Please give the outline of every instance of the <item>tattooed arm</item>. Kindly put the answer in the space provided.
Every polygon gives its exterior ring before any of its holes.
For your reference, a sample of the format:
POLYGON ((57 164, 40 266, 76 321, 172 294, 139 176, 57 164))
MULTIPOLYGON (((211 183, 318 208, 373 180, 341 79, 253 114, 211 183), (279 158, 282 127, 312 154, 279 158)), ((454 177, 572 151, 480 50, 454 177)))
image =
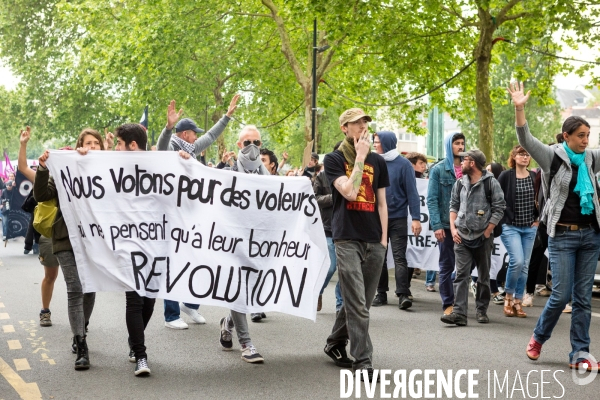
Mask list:
POLYGON ((359 139, 354 139, 356 151, 356 158, 352 172, 349 178, 345 176, 341 176, 334 181, 334 186, 343 197, 350 201, 355 201, 358 194, 362 179, 364 163, 370 147, 369 134, 367 130, 361 135, 359 139))

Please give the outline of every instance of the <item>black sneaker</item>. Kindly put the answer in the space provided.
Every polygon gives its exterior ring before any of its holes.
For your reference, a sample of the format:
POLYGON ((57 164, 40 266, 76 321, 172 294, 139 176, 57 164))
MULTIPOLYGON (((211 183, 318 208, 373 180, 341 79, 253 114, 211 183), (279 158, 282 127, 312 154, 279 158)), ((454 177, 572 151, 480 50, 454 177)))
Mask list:
POLYGON ((262 314, 264 313, 251 313, 251 318, 252 322, 259 322, 261 321, 263 317, 262 314))
POLYGON ((388 296, 384 293, 377 293, 374 300, 373 299, 372 305, 373 307, 377 307, 381 306, 386 305, 388 304, 387 297, 388 296))
POLYGON ((410 308, 412 306, 412 302, 407 295, 400 295, 399 302, 399 308, 403 310, 406 309, 410 308))
POLYGON ((486 313, 481 312, 477 312, 476 317, 478 323, 489 323, 489 319, 486 313))
POLYGON ((441 321, 447 324, 454 324, 458 326, 466 326, 467 324, 467 317, 463 315, 452 312, 453 313, 447 314, 449 315, 444 315, 441 317, 441 321))
POLYGON ((136 367, 133 373, 137 376, 146 376, 150 375, 151 372, 147 362, 147 358, 142 358, 138 360, 137 359, 136 367))
POLYGON ((231 328, 228 323, 230 319, 225 317, 220 320, 220 339, 219 339, 222 350, 227 351, 231 351, 233 346, 232 339, 232 335, 231 328))
POLYGON ((130 349, 130 351, 128 357, 129 361, 133 363, 137 362, 136 361, 135 353, 133 349, 130 349))
MULTIPOLYGON (((373 382, 374 369, 372 367, 371 367, 364 368, 367 370, 367 374, 369 382, 373 382)), ((364 374, 361 369, 360 377, 361 375, 361 381, 364 381, 364 374)), ((381 381, 378 373, 377 376, 375 380, 377 382, 381 381)))
POLYGON ((346 351, 346 346, 342 344, 338 344, 327 350, 327 346, 325 346, 324 351, 334 362, 338 366, 344 368, 351 368, 352 366, 353 360, 348 357, 346 351))

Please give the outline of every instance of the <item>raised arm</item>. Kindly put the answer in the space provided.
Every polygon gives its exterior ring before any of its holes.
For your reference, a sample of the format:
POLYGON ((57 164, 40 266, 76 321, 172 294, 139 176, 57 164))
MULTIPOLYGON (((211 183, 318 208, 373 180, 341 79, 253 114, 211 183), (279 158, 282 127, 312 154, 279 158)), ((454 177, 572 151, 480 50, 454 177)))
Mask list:
POLYGON ((46 166, 46 162, 49 157, 49 152, 47 149, 39 158, 39 166, 36 172, 36 179, 34 180, 34 184, 33 191, 35 200, 39 202, 50 200, 58 197, 55 185, 50 179, 49 175, 49 171, 46 166))
POLYGON ((281 162, 279 163, 278 170, 279 171, 284 167, 286 162, 287 162, 288 157, 288 153, 284 151, 282 155, 281 162))
POLYGON ((517 136, 520 144, 526 151, 530 153, 533 159, 537 162, 544 172, 549 172, 554 155, 554 150, 534 137, 530 132, 525 118, 524 107, 530 96, 530 92, 524 93, 524 87, 522 82, 513 82, 509 85, 508 92, 510 93, 515 108, 516 126, 517 136))
POLYGON ((29 167, 27 163, 27 153, 26 155, 27 143, 30 138, 31 128, 27 125, 26 130, 22 130, 20 136, 20 145, 18 157, 18 170, 25 176, 28 181, 34 182, 36 174, 34 170, 29 167))
POLYGON ((365 131, 358 140, 355 137, 354 141, 356 152, 356 157, 353 169, 350 177, 342 176, 338 177, 334 182, 334 186, 343 197, 350 201, 355 201, 359 191, 363 173, 364 163, 370 147, 369 133, 366 129, 365 131))
POLYGON ((227 126, 231 118, 237 107, 237 102, 241 96, 237 93, 232 99, 229 106, 227 113, 207 132, 196 140, 194 144, 195 153, 198 154, 209 147, 223 132, 227 126))

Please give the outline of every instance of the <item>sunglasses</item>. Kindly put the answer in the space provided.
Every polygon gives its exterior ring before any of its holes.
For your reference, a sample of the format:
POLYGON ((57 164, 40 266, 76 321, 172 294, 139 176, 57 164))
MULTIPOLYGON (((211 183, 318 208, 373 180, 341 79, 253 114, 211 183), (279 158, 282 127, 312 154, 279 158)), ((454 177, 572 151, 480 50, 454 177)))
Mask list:
POLYGON ((261 140, 252 140, 254 141, 249 140, 245 140, 244 142, 243 140, 243 146, 246 147, 250 145, 250 144, 254 144, 255 146, 260 147, 261 145, 261 140))

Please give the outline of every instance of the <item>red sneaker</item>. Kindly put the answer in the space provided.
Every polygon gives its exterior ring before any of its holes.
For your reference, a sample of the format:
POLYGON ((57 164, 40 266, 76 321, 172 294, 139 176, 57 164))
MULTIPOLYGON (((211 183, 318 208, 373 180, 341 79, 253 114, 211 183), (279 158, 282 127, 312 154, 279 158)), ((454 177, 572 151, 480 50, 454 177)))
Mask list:
POLYGON ((583 359, 585 360, 578 361, 575 363, 570 363, 569 366, 572 369, 579 369, 581 365, 582 366, 589 372, 593 371, 598 372, 600 368, 599 363, 590 361, 591 360, 583 359))
POLYGON ((536 341, 533 336, 532 336, 529 343, 528 344, 526 352, 527 356, 532 360, 537 360, 540 356, 542 345, 542 344, 536 341))

